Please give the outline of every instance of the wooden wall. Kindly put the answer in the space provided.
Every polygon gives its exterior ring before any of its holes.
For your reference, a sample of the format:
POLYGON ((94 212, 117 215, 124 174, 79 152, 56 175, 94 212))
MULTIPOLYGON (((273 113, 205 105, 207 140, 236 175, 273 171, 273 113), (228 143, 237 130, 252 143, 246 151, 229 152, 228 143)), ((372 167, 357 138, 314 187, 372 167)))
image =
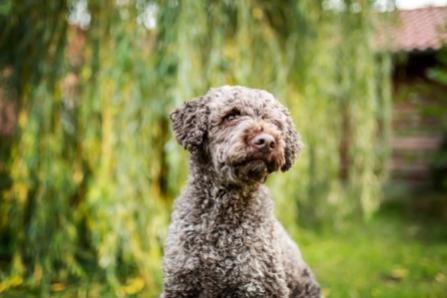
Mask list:
POLYGON ((442 118, 447 116, 442 114, 446 111, 447 97, 447 89, 428 78, 428 73, 436 64, 435 53, 408 55, 405 61, 396 64, 394 79, 393 110, 392 160, 391 165, 392 179, 402 181, 415 186, 431 186, 431 164, 443 138, 442 118))

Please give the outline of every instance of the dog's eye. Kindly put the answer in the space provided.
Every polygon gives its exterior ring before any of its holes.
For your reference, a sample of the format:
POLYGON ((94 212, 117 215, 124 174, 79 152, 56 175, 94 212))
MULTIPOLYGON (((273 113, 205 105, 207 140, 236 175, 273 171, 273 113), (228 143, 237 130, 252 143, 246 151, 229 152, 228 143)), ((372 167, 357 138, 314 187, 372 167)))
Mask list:
POLYGON ((223 121, 232 121, 239 117, 241 114, 239 110, 235 109, 232 110, 223 117, 223 121))

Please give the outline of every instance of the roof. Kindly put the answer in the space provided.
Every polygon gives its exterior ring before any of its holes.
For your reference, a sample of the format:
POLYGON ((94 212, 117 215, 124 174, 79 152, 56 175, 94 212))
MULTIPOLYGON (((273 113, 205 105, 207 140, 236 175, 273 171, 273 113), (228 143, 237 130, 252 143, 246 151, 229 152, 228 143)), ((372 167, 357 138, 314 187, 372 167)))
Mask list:
POLYGON ((403 51, 405 52, 424 51, 437 50, 447 43, 447 5, 440 7, 428 7, 410 10, 401 10, 397 11, 397 17, 391 21, 391 25, 385 26, 380 26, 376 39, 376 43, 379 48, 385 48, 395 52, 403 51))

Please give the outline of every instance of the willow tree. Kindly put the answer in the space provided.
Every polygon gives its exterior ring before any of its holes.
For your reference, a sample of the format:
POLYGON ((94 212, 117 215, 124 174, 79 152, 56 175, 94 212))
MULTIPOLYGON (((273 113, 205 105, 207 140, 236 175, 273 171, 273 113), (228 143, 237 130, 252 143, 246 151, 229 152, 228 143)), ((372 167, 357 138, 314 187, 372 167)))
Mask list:
POLYGON ((130 1, 107 2, 96 0, 53 1, 49 4, 8 0, 0 4, 0 60, 2 103, 12 103, 17 109, 15 134, 3 137, 1 175, 9 182, 0 184, 0 229, 3 254, 8 265, 0 274, 9 277, 2 285, 13 285, 17 280, 40 286, 43 293, 48 293, 51 282, 85 277, 91 263, 118 295, 126 294, 126 279, 133 276, 143 279, 147 295, 156 295, 160 286, 162 245, 172 201, 185 179, 186 155, 170 135, 167 113, 175 106, 206 91, 209 87, 227 84, 240 84, 269 90, 288 106, 306 145, 299 162, 288 174, 269 181, 278 199, 277 211, 288 227, 293 229, 299 223, 338 223, 350 216, 368 217, 379 204, 381 186, 386 174, 389 103, 388 59, 374 53, 372 38, 375 14, 370 1, 346 0, 336 9, 327 8, 327 1, 210 1, 206 0, 130 1))

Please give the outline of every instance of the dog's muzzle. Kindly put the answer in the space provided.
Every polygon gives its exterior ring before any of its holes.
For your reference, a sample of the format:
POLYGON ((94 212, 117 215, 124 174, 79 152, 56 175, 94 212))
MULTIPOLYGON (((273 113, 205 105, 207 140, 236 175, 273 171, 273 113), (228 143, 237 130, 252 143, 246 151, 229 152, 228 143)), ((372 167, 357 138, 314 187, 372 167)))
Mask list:
POLYGON ((231 167, 233 168, 234 172, 239 179, 246 181, 259 181, 263 182, 269 174, 279 169, 281 165, 281 160, 278 145, 275 137, 267 133, 263 132, 257 134, 246 140, 246 151, 240 159, 231 163, 231 167))

